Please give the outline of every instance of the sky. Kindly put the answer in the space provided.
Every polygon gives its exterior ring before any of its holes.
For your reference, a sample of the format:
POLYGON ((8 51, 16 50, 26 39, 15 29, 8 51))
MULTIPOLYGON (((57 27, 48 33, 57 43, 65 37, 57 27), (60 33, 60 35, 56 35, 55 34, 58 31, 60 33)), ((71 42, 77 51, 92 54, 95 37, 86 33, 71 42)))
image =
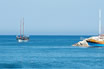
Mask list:
MULTIPOLYGON (((104 0, 0 0, 0 35, 18 35, 20 30, 20 20, 24 17, 25 30, 25 34, 28 35, 97 35, 98 33, 99 12, 99 8, 101 8, 102 12, 102 24, 104 24, 104 19, 103 21, 104 13, 103 15, 104 9, 104 0)), ((104 33, 103 31, 103 27, 102 30, 103 34, 104 33)))

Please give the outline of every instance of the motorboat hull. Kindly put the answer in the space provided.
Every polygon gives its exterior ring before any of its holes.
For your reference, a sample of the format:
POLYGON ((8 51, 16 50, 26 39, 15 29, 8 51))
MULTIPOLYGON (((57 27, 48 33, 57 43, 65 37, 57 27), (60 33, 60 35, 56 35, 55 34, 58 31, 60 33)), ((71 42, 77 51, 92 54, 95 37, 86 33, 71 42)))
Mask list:
POLYGON ((89 46, 101 47, 104 47, 104 44, 100 44, 92 42, 87 42, 89 46))

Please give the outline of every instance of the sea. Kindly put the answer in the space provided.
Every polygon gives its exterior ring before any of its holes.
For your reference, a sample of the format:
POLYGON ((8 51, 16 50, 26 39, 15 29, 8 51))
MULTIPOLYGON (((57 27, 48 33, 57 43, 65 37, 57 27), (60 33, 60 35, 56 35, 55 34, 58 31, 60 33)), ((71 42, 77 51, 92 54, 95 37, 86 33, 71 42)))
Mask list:
POLYGON ((67 35, 31 35, 29 41, 27 42, 20 43, 16 40, 16 36, 14 35, 0 35, 0 69, 104 69, 104 48, 100 48, 94 47, 96 48, 85 47, 71 46, 81 40, 83 39, 81 38, 85 39, 89 37, 91 37, 91 34, 90 36, 86 35, 67 35))

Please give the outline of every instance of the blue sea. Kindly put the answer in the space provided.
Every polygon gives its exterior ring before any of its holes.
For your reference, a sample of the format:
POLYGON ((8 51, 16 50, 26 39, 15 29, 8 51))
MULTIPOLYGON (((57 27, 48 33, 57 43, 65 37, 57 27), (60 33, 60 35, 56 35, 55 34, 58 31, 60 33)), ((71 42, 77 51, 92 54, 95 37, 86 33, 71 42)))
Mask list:
POLYGON ((79 39, 82 38, 87 38, 91 36, 63 36, 65 35, 60 36, 56 35, 53 36, 49 35, 51 36, 43 35, 45 36, 38 35, 30 36, 30 38, 29 42, 19 43, 17 42, 16 37, 15 35, 1 35, 0 38, 0 69, 104 69, 104 48, 95 48, 77 47, 73 47, 72 44, 74 44, 81 40, 79 39))

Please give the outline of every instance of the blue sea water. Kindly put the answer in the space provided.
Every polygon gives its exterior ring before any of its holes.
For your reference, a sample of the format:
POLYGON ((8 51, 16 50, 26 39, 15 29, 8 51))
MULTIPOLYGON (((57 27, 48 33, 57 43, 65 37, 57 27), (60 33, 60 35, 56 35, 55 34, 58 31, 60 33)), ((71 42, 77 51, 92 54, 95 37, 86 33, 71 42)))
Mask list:
POLYGON ((16 36, 4 35, 6 36, 2 35, 0 37, 0 69, 33 69, 104 69, 104 48, 95 48, 77 47, 73 47, 72 44, 77 43, 79 40, 80 42, 80 37, 87 38, 91 36, 37 36, 30 36, 30 41, 25 43, 18 43, 16 39, 16 36))

